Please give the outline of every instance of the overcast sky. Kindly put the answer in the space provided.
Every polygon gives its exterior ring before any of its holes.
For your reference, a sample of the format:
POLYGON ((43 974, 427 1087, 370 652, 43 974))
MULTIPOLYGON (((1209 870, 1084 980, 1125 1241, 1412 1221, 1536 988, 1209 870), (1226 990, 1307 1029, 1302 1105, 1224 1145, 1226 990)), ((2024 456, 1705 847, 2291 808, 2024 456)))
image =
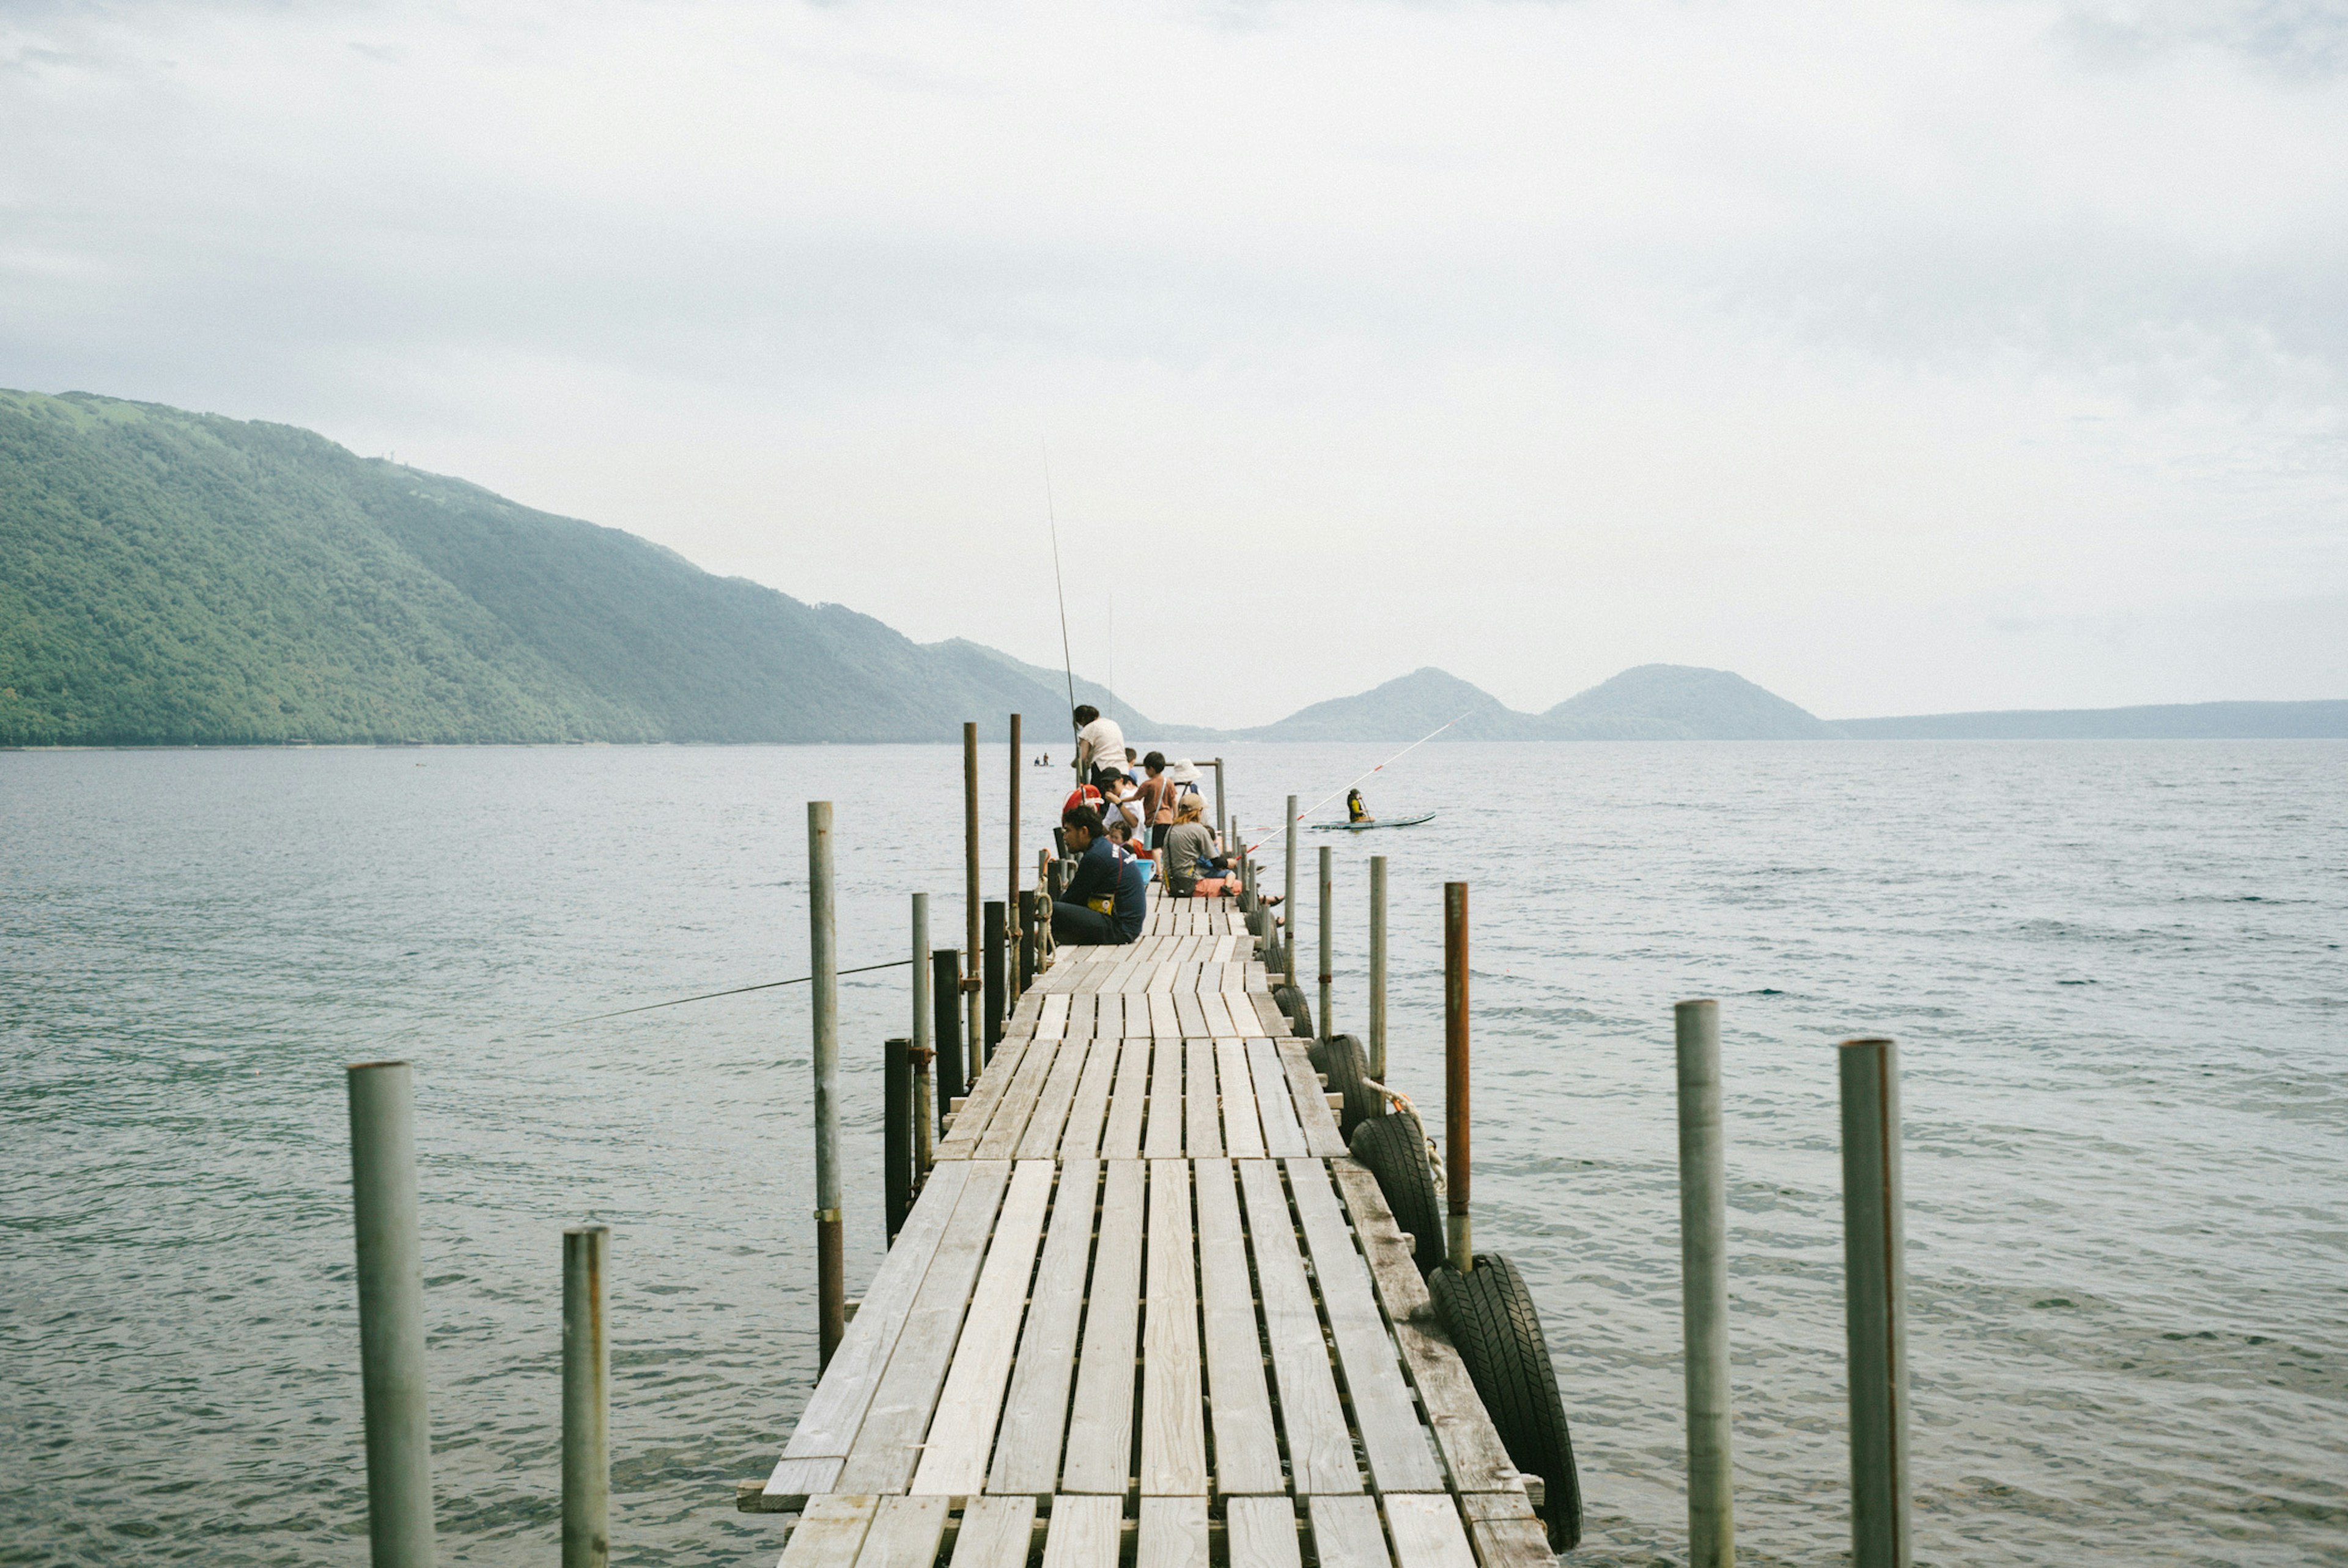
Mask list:
POLYGON ((1432 662, 1536 711, 1635 662, 1729 667, 1824 715, 2348 693, 2348 12, 2337 4, 1086 4, 36 5, 0 7, 0 384, 93 391, 314 427, 358 450, 474 479, 525 503, 640 532, 712 569, 866 611, 923 641, 964 634, 1057 665, 1043 456, 1048 446, 1078 667, 1168 720, 1254 723, 1432 662))

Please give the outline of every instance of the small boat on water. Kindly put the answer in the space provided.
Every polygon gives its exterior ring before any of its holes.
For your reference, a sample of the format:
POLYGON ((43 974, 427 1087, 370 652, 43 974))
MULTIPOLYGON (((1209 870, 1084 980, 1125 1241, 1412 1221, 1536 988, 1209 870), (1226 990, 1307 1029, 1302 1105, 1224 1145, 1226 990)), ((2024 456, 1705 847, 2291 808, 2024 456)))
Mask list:
POLYGON ((1437 814, 1431 812, 1416 816, 1385 820, 1344 821, 1307 825, 1314 831, 1340 831, 1357 832, 1374 829, 1407 827, 1420 825, 1432 820, 1437 814))

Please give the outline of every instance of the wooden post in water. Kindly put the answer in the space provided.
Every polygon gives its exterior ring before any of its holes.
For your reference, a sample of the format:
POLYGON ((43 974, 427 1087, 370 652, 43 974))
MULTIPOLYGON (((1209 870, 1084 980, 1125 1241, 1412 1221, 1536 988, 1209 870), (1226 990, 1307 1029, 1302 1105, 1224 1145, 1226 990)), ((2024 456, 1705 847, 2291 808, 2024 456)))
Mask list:
POLYGON ((956 995, 963 1001, 967 1021, 966 1033, 973 1071, 979 1066, 982 1045, 981 999, 974 984, 982 945, 978 727, 973 721, 963 724, 965 845, 966 849, 965 881, 966 942, 963 952, 969 969, 957 977, 956 995))
POLYGON ((985 1058, 980 1063, 982 1071, 1001 1040, 1006 1011, 1006 924, 1004 906, 1001 901, 986 901, 983 906, 984 946, 983 969, 985 1058))
POLYGON ((1470 1222, 1468 907, 1467 882, 1445 884, 1446 1122, 1447 1251, 1450 1265, 1464 1275, 1473 1268, 1472 1229, 1470 1222))
POLYGON ((808 806, 811 1017, 816 1155, 816 1217, 818 1233, 819 1366, 827 1367, 843 1335, 845 1324, 844 1252, 839 1162, 839 1118, 837 1091, 839 1040, 831 802, 809 802, 808 806))
POLYGON ((609 1562, 609 1352, 605 1311, 609 1229, 600 1224, 568 1227, 563 1231, 562 1442, 561 1568, 605 1568, 609 1562))
POLYGON ((961 955, 952 949, 939 949, 932 957, 936 1060, 934 1112, 939 1131, 953 1100, 966 1094, 962 1028, 964 1012, 960 984, 961 955))
POLYGON ((1848 1358, 1853 1513, 1853 1568, 1908 1568, 1910 1562, 1902 1201, 1898 1054, 1893 1040, 1859 1037, 1838 1043, 1844 1194, 1848 1358))
POLYGON ((912 1054, 914 1078, 913 1120, 916 1176, 927 1172, 933 1160, 934 1105, 934 1061, 932 980, 927 893, 911 894, 912 1054))
POLYGON ((371 1553, 373 1568, 431 1568, 436 1555, 427 1410, 417 1184, 415 1160, 412 1068, 406 1061, 352 1064, 347 1074, 371 1553))
POLYGON ((892 1245, 910 1208, 913 1172, 912 1136, 913 1126, 911 1040, 901 1038, 888 1040, 884 1045, 884 1234, 887 1244, 892 1245))
MULTIPOLYGON (((1221 836, 1226 834, 1224 759, 1217 757, 1210 762, 1216 775, 1215 815, 1217 834, 1221 836)), ((1225 835, 1224 841, 1228 845, 1229 840, 1225 835)))
POLYGON ((1318 849, 1319 920, 1318 1020, 1320 1038, 1326 1042, 1334 1033, 1331 1020, 1333 982, 1333 848, 1324 845, 1318 849))
POLYGON ((1718 1005, 1714 999, 1683 1000, 1674 1009, 1678 1096, 1683 1275, 1684 1359, 1687 1430, 1690 1568, 1732 1568, 1735 1559, 1731 1450, 1730 1368, 1725 1236, 1725 1157, 1722 1121, 1718 1005))
POLYGON ((1006 916, 1013 923, 1009 935, 1014 943, 1025 939, 1025 912, 1021 897, 1022 886, 1019 842, 1023 764, 1022 715, 1014 712, 1009 716, 1009 763, 1008 835, 1006 916))
POLYGON ((1372 1078, 1382 1084, 1387 1081, 1385 989, 1386 969, 1386 856, 1377 855, 1370 859, 1370 922, 1366 1052, 1372 1078))
POLYGON ((1279 913, 1286 918, 1285 936, 1282 942, 1282 968, 1292 987, 1295 981, 1293 944, 1295 914, 1297 909, 1297 835, 1298 797, 1292 794, 1285 798, 1285 840, 1286 862, 1283 900, 1279 913))

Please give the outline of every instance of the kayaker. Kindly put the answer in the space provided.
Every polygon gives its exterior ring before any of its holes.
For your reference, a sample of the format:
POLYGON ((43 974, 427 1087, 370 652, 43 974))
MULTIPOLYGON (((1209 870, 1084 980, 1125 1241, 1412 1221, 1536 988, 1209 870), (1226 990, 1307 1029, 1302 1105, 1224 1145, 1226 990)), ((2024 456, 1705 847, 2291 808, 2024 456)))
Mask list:
POLYGON ((1348 790, 1346 804, 1349 823, 1365 824, 1375 821, 1367 811, 1365 800, 1358 787, 1348 790))

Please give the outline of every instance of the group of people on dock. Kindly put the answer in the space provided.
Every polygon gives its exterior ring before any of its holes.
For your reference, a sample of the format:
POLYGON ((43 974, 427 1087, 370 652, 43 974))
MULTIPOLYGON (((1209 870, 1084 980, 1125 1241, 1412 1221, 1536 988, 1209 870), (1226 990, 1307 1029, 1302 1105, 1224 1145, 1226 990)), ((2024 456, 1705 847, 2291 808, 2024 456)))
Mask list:
POLYGON ((1200 773, 1187 758, 1169 762, 1159 750, 1142 754, 1127 745, 1117 723, 1088 703, 1076 708, 1077 784, 1064 804, 1061 823, 1067 853, 1078 862, 1069 884, 1055 902, 1052 935, 1059 945, 1126 944, 1138 938, 1147 917, 1147 887, 1154 870, 1171 897, 1215 897, 1237 892, 1237 861, 1207 818, 1205 800, 1196 787, 1200 773))

